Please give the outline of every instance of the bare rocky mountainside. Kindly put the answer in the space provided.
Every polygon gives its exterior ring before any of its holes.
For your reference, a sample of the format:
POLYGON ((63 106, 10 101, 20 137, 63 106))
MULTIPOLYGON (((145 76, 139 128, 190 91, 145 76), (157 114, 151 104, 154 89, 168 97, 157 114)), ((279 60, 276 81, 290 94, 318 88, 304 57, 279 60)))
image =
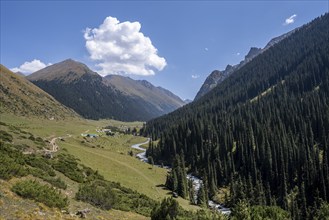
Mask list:
POLYGON ((170 112, 184 105, 184 101, 167 90, 160 87, 156 87, 146 81, 142 81, 134 80, 128 77, 114 75, 102 77, 91 70, 84 64, 69 59, 45 68, 26 77, 36 85, 56 98, 61 103, 73 109, 82 116, 90 119, 111 118, 124 121, 145 121, 162 115, 170 112))

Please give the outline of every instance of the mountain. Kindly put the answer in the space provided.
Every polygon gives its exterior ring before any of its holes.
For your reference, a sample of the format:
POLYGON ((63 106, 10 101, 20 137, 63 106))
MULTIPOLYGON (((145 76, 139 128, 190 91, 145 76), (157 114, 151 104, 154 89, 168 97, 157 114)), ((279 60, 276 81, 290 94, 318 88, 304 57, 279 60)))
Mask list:
POLYGON ((231 72, 230 69, 234 67, 228 65, 224 71, 215 70, 208 76, 198 92, 194 100, 197 100, 203 96, 218 85, 220 83, 230 74, 227 73, 231 72))
POLYGON ((35 116, 47 118, 52 119, 61 119, 69 117, 76 117, 77 115, 74 111, 64 106, 57 101, 51 96, 24 78, 17 74, 12 72, 4 66, 0 65, 1 70, 0 91, 1 113, 13 113, 17 115, 30 116, 35 116))
POLYGON ((147 81, 145 80, 134 80, 128 77, 124 77, 119 75, 109 75, 103 78, 107 85, 109 85, 127 96, 137 99, 138 98, 143 102, 148 102, 144 104, 153 106, 150 108, 156 109, 161 115, 161 112, 166 113, 170 112, 184 105, 184 102, 180 98, 169 91, 160 87, 156 87, 147 81))
POLYGON ((329 63, 329 14, 327 13, 297 30, 260 54, 245 65, 200 99, 171 113, 148 122, 142 131, 143 134, 158 140, 157 145, 151 145, 146 154, 158 164, 172 165, 172 171, 167 178, 166 185, 184 197, 189 189, 185 179, 180 178, 182 172, 189 172, 202 178, 204 184, 203 195, 211 198, 218 193, 218 188, 225 192, 226 199, 220 202, 232 207, 242 205, 258 206, 279 206, 289 212, 292 219, 312 219, 321 202, 329 202, 329 63))
POLYGON ((16 74, 22 77, 26 77, 25 76, 22 72, 17 71, 19 72, 16 72, 16 74))
POLYGON ((242 67, 256 57, 285 38, 291 35, 295 30, 294 30, 275 38, 271 39, 263 49, 254 47, 251 47, 251 48, 248 53, 242 61, 238 64, 233 66, 229 65, 222 71, 215 70, 208 76, 198 92, 194 100, 198 100, 199 98, 203 96, 222 82, 231 74, 242 67))
POLYGON ((189 99, 185 99, 184 102, 186 104, 188 104, 192 102, 193 101, 189 99))
POLYGON ((47 67, 28 76, 27 79, 47 92, 55 97, 58 101, 71 108, 84 117, 92 119, 107 118, 111 118, 124 121, 145 121, 150 119, 170 112, 180 107, 184 104, 182 100, 168 91, 154 86, 146 81, 138 81, 125 77, 115 75, 103 77, 92 71, 84 64, 69 59, 47 67))

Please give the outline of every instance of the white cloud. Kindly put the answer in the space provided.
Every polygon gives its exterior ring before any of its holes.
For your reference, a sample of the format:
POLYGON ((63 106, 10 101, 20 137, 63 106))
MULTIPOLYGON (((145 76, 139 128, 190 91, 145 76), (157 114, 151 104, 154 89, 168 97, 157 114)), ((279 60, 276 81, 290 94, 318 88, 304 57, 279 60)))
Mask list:
POLYGON ((206 46, 205 51, 209 51, 209 50, 206 46))
POLYGON ((35 59, 29 62, 28 61, 23 63, 20 67, 17 67, 10 69, 12 72, 20 72, 25 74, 29 74, 35 72, 48 66, 52 64, 50 63, 47 64, 47 65, 39 60, 35 59))
POLYGON ((238 56, 240 56, 240 53, 238 52, 235 54, 238 56))
POLYGON ((124 74, 147 75, 155 75, 154 69, 160 71, 167 65, 165 58, 157 56, 157 49, 152 44, 150 38, 145 36, 141 31, 140 33, 141 25, 139 22, 121 22, 116 18, 108 16, 98 28, 87 28, 84 33, 84 37, 86 41, 86 47, 89 53, 91 59, 97 62, 96 66, 100 67, 101 71, 97 71, 102 75, 113 74, 124 74))
POLYGON ((194 74, 190 76, 193 78, 191 79, 196 79, 200 77, 199 75, 194 74))
POLYGON ((288 25, 294 23, 295 19, 297 16, 298 15, 294 14, 293 15, 286 19, 285 20, 284 25, 288 25))

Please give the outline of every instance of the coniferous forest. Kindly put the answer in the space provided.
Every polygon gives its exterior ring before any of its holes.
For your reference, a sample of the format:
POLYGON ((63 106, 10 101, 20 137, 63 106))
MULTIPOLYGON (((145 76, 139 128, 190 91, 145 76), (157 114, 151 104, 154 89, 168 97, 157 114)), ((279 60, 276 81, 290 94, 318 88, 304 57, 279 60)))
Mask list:
MULTIPOLYGON (((298 29, 292 34, 257 57, 229 77, 213 90, 200 99, 172 113, 148 122, 141 132, 159 141, 157 145, 151 145, 146 153, 157 163, 173 166, 172 172, 168 175, 166 184, 184 198, 192 197, 189 193, 189 183, 184 177, 190 172, 204 180, 200 200, 212 197, 220 187, 229 189, 225 204, 233 208, 238 202, 244 201, 251 205, 278 206, 288 211, 292 219, 311 219, 323 203, 329 201, 329 15, 325 14, 298 29)), ((205 201, 193 201, 201 204, 205 201)))

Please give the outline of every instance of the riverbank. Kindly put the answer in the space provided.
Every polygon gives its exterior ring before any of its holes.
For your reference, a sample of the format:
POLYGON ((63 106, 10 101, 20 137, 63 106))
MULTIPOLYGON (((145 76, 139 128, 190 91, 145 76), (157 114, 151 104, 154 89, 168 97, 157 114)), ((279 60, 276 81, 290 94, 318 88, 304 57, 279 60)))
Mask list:
MULTIPOLYGON (((136 149, 142 151, 142 152, 137 154, 136 157, 140 159, 142 161, 146 163, 148 163, 148 160, 146 156, 146 149, 140 147, 141 145, 148 144, 150 140, 150 138, 146 141, 147 142, 132 145, 131 148, 136 149)), ((225 207, 222 205, 215 202, 211 200, 208 201, 208 206, 211 208, 216 210, 225 215, 229 215, 231 214, 231 210, 230 209, 225 207)), ((187 174, 187 179, 192 180, 193 184, 194 192, 195 192, 194 196, 195 202, 197 199, 197 194, 199 190, 202 183, 202 180, 197 177, 192 175, 193 174, 187 174)), ((166 167, 168 166, 162 168, 169 169, 170 169, 170 167, 166 167)))

